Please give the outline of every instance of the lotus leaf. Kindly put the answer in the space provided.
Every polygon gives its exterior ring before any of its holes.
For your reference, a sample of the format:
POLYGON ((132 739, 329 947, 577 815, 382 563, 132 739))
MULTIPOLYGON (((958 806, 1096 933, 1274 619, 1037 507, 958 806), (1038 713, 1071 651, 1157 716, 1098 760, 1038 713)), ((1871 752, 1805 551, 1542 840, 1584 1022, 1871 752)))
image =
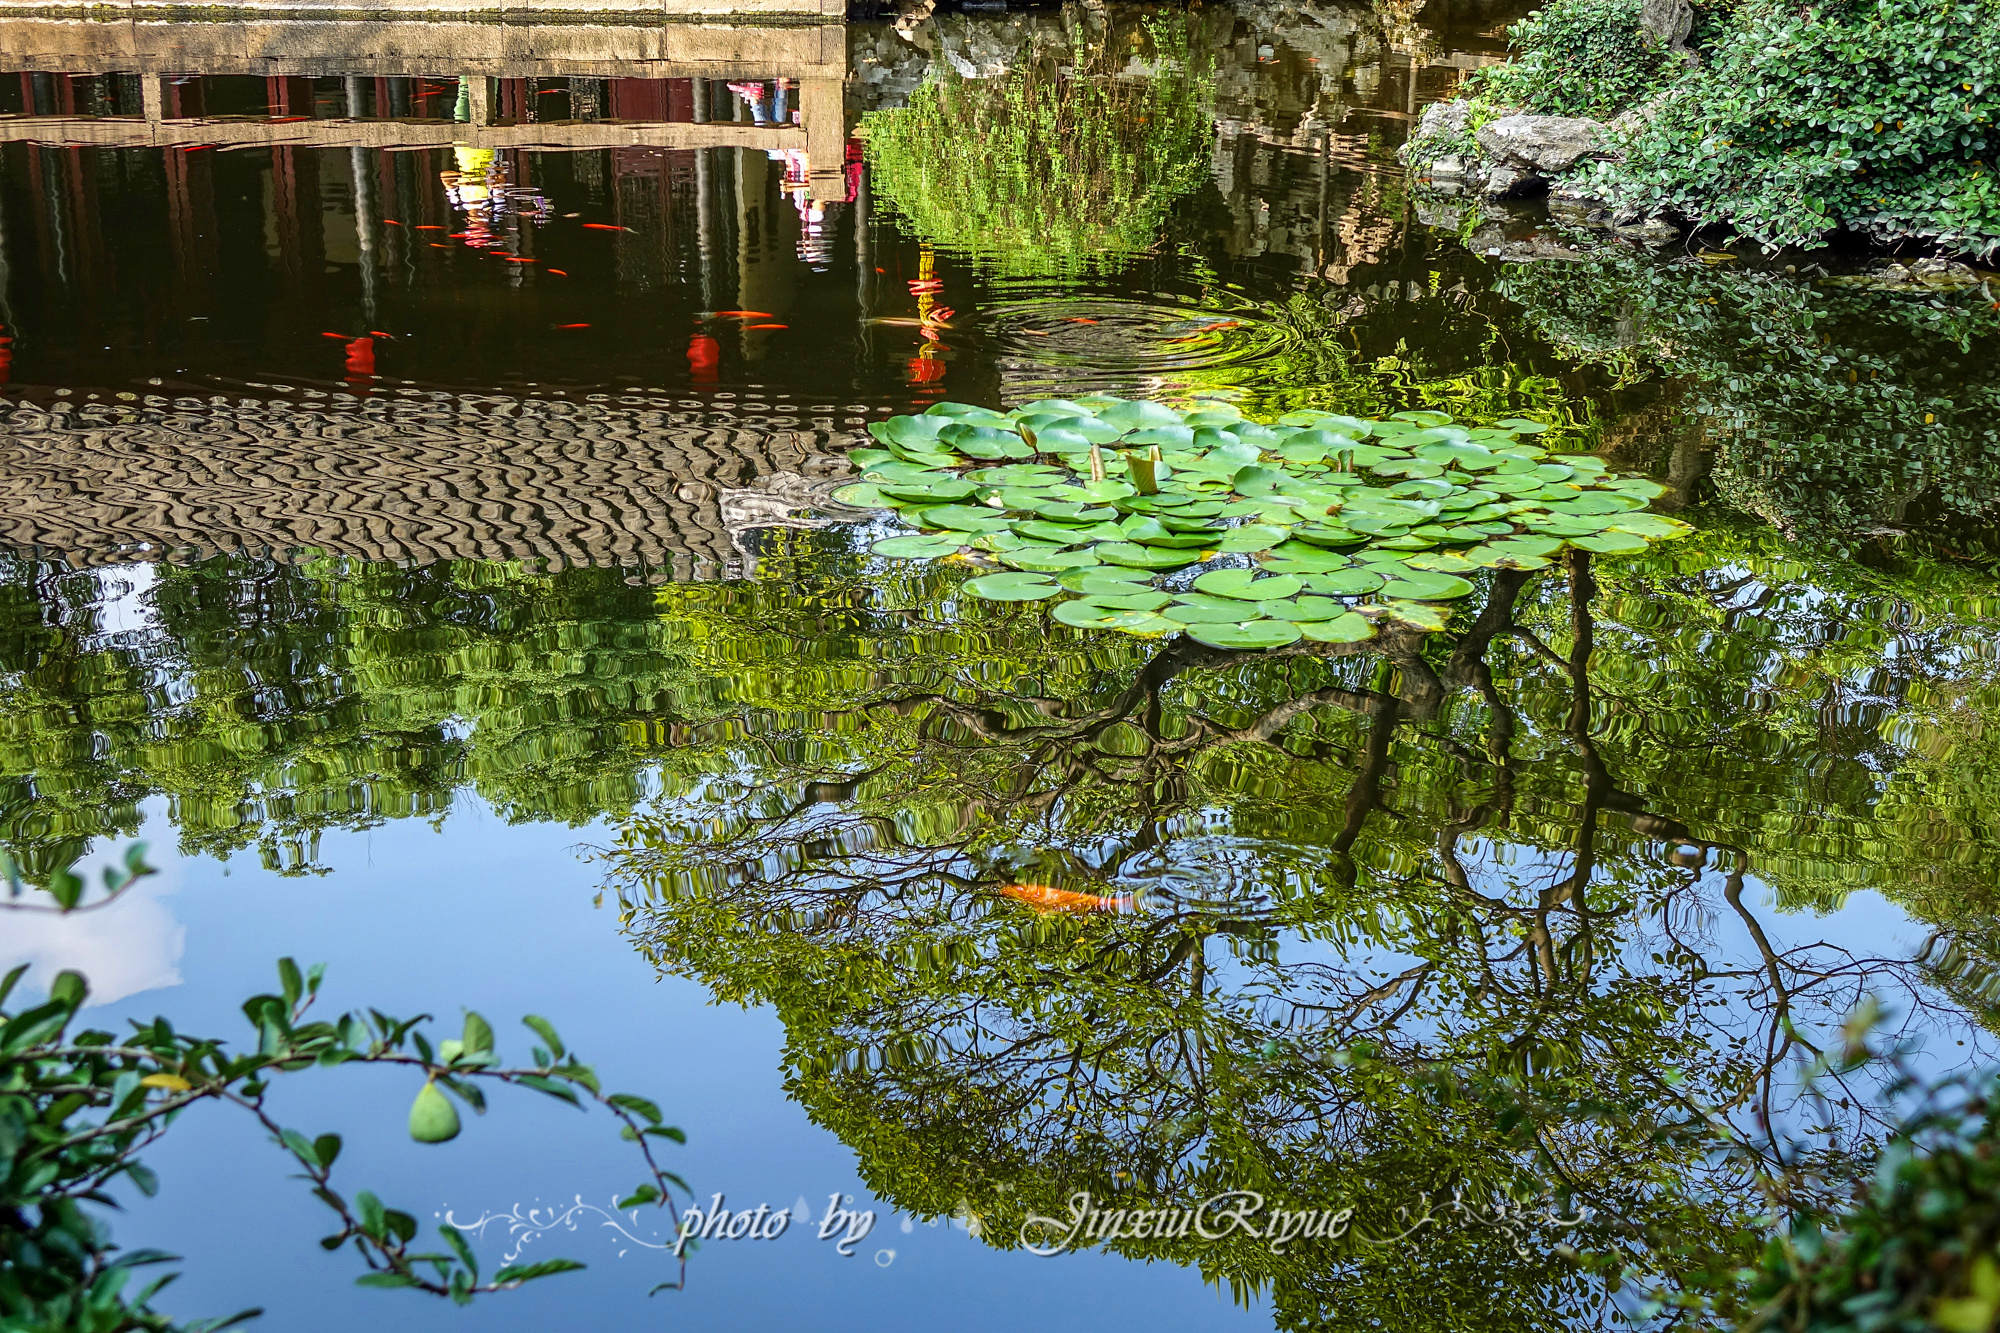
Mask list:
POLYGON ((1372 569, 1353 568, 1325 573, 1302 575, 1302 581, 1306 588, 1313 593, 1329 596, 1353 596, 1371 594, 1383 587, 1386 580, 1384 574, 1372 569))
POLYGON ((1061 576, 1059 582, 1068 590, 1088 595, 1102 592, 1118 594, 1132 592, 1151 587, 1152 575, 1135 570, 1113 567, 1098 568, 1061 576))
POLYGON ((1285 575, 1259 577, 1260 571, 1244 569, 1221 569, 1207 572, 1196 579, 1193 586, 1196 590, 1214 596, 1259 601, 1290 597, 1301 591, 1305 586, 1297 576, 1285 575))
POLYGON ((1058 621, 1076 628, 1121 630, 1130 633, 1171 633, 1181 628, 1179 624, 1143 610, 1098 607, 1087 601, 1067 601, 1056 605, 1053 615, 1058 621))
POLYGON ((1473 590, 1474 585, 1463 577, 1427 570, 1409 569, 1404 575, 1390 579, 1381 592, 1384 597, 1413 600, 1442 600, 1460 598, 1473 590))
POLYGON ((888 557, 916 559, 932 559, 956 553, 960 548, 960 543, 953 539, 906 535, 883 539, 874 543, 871 549, 874 554, 888 557))
POLYGON ((913 511, 913 517, 923 526, 969 532, 990 531, 1008 527, 1011 522, 1003 513, 980 506, 957 504, 944 504, 913 511))
POLYGON ((1148 569, 1175 569, 1197 561, 1200 557, 1196 552, 1143 545, 1121 541, 1106 541, 1092 548, 1097 557, 1104 562, 1148 569))
POLYGON ((1364 641, 1375 636, 1377 631, 1373 623, 1361 615, 1349 611, 1326 620, 1300 623, 1298 627, 1303 637, 1313 641, 1331 643, 1350 643, 1364 641))
POLYGON ((1107 593, 1086 593, 1083 600, 1090 605, 1107 610, 1134 610, 1152 612, 1166 606, 1173 600, 1170 594, 1148 588, 1142 591, 1107 593))
POLYGON ((1609 531, 1597 534, 1581 535, 1571 539, 1571 544, 1579 548, 1601 554, 1631 554, 1643 551, 1649 546, 1646 538, 1628 533, 1615 531, 1609 531))
POLYGON ((1324 621, 1342 615, 1347 610, 1343 604, 1323 596, 1301 596, 1295 599, 1277 600, 1258 603, 1258 608, 1265 617, 1296 622, 1324 621))
POLYGON ((858 508, 880 508, 889 506, 889 502, 876 484, 863 482, 844 486, 833 492, 833 499, 842 504, 858 508))
POLYGON ((1232 607, 1224 608, 1182 601, 1164 608, 1158 613, 1181 624, 1210 624, 1221 623, 1236 624, 1261 614, 1252 604, 1237 603, 1232 607))
POLYGON ((1211 647, 1250 651, 1282 647, 1298 641, 1302 634, 1297 626, 1285 621, 1257 620, 1234 625, 1224 624, 1201 624, 1190 626, 1187 631, 1188 636, 1211 647))

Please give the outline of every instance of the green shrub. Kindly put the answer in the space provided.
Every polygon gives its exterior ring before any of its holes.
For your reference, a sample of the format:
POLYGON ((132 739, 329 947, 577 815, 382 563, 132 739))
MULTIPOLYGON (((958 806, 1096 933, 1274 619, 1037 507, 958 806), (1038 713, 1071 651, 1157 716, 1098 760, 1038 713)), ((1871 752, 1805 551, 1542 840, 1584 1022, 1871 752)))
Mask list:
POLYGON ((1648 97, 1662 85, 1673 57, 1660 45, 1647 39, 1640 30, 1641 0, 1554 0, 1507 29, 1516 54, 1509 64, 1480 71, 1471 85, 1485 98, 1521 106, 1536 114, 1605 118, 1648 97))
POLYGON ((1994 184, 1995 118, 2000 110, 2000 0, 1840 0, 1809 8, 1768 4, 1742 10, 1716 34, 1702 66, 1683 79, 1650 125, 1634 137, 1627 161, 1594 168, 1594 192, 1648 212, 1671 212, 1695 223, 1725 222, 1767 247, 1817 243, 1839 227, 1883 241, 1917 240, 1976 255, 1991 255, 2000 244, 2000 190, 1994 184))

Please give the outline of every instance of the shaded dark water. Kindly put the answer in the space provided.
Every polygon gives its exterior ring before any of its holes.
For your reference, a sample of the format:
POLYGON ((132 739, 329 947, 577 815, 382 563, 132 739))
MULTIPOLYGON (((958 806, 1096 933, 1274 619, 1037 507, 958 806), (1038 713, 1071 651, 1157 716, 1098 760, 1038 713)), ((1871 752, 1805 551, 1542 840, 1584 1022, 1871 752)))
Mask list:
MULTIPOLYGON (((1749 1178, 1668 1132, 1703 1107, 1789 1124, 1802 1047, 1872 992, 1943 1058, 1984 1033, 1996 882, 1995 309, 1981 286, 1890 291, 1800 258, 1642 250, 1559 234, 1538 214, 1442 219, 1406 198, 1393 150, 1418 110, 1497 49, 1501 15, 1243 6, 1176 12, 1051 12, 850 25, 832 64, 689 78, 182 75, 157 81, 172 147, 121 145, 156 76, 0 79, 0 304, 8 401, 0 445, 0 841, 37 875, 143 835, 170 856, 171 887, 98 932, 18 934, 8 958, 92 969, 106 1002, 227 1025, 277 953, 311 955, 415 1008, 518 1002, 584 1028, 622 1086, 652 1085, 693 1135, 682 1173, 752 1202, 855 1190, 885 1217, 858 1263, 711 1247, 689 1292, 645 1303, 625 1267, 565 1280, 597 1316, 936 1326, 1597 1327, 1756 1197, 1749 1178), (864 423, 945 398, 997 405, 1091 389, 1380 415, 1412 407, 1546 422, 1545 442, 1659 477, 1700 533, 1644 555, 1495 575, 1428 651, 1239 654, 1079 631, 959 595, 963 572, 869 559, 880 520, 832 501, 864 423), (1295 1244, 1125 1235, 1085 1258, 1024 1253, 1029 1217, 1064 1217, 1078 1191, 1157 1212, 1234 1189, 1308 1209, 1354 1208, 1353 1235, 1295 1244), (1094 121, 1060 120, 1065 61, 1101 75, 1094 121), (1027 885, 1066 892, 1117 911, 1040 912, 1027 885), (812 120, 841 80, 840 135, 812 120)), ((188 1313, 263 1301, 287 1327, 345 1327, 386 1308, 310 1247, 277 1188, 230 1174, 136 1212, 134 1239, 191 1233, 188 1313)), ((414 1159, 365 1097, 328 1093, 358 1162, 439 1207, 618 1189, 624 1166, 552 1121, 414 1159)), ((529 1292, 480 1306, 482 1324, 529 1327, 578 1308, 529 1292)), ((207 1179, 235 1141, 195 1127, 163 1173, 207 1179)))

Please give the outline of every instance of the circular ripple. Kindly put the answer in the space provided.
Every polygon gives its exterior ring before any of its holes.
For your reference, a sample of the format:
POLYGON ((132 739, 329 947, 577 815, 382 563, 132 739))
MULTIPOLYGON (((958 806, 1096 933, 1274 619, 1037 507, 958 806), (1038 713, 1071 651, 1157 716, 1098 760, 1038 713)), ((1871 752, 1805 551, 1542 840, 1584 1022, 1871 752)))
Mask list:
POLYGON ((1286 329, 1257 307, 1215 308, 1160 294, 1143 294, 1136 298, 1104 298, 1070 295, 1005 301, 980 310, 979 333, 998 361, 1010 395, 1024 392, 1032 396, 1063 396, 1092 391, 1119 393, 1176 384, 1227 383, 1235 376, 1213 373, 1248 371, 1277 356, 1288 341, 1286 329))

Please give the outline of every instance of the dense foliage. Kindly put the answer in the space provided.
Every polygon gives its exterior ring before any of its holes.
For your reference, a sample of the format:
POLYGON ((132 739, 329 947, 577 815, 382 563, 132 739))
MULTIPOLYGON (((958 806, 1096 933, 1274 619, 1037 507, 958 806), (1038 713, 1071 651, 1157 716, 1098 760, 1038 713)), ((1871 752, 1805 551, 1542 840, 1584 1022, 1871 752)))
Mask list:
POLYGON ((1553 0, 1506 30, 1515 55, 1509 63, 1478 71, 1467 85, 1492 103, 1529 108, 1540 114, 1606 118, 1645 99, 1662 86, 1677 61, 1662 44, 1649 40, 1640 29, 1641 0, 1553 0))
POLYGON ((2000 248, 2000 186, 1994 182, 2000 108, 2000 0, 1841 0, 1808 7, 1751 0, 1713 30, 1701 63, 1677 81, 1653 118, 1631 141, 1626 162, 1599 166, 1592 187, 1643 209, 1668 211, 1696 223, 1725 222, 1766 246, 1815 244, 1841 228, 1885 242, 1917 240, 1981 256, 2000 248))
MULTIPOLYGON (((441 1223, 441 1251, 417 1246, 418 1221, 365 1189, 349 1198, 333 1189, 332 1171, 343 1144, 338 1134, 310 1136, 276 1122, 266 1104, 272 1081, 284 1075, 351 1064, 398 1065, 424 1077, 409 1114, 410 1134, 420 1142, 443 1143, 459 1133, 458 1113, 447 1095, 484 1114, 483 1082, 523 1086, 580 1107, 587 1098, 610 1112, 643 1156, 648 1177, 623 1205, 672 1207, 668 1191, 682 1182, 655 1162, 650 1139, 685 1140, 644 1098, 602 1092, 594 1070, 571 1055, 549 1022, 533 1014, 523 1020, 539 1041, 531 1067, 502 1066, 486 1019, 468 1012, 460 1037, 433 1041, 423 1025, 430 1015, 401 1020, 372 1009, 309 1021, 324 968, 301 969, 289 957, 278 962, 279 993, 251 996, 242 1005, 256 1038, 249 1049, 176 1031, 164 1015, 123 1034, 74 1026, 89 983, 75 971, 54 977, 46 1002, 14 1011, 0 1008, 0 1326, 25 1333, 114 1333, 181 1328, 193 1333, 237 1324, 259 1312, 180 1326, 150 1305, 172 1275, 132 1290, 136 1270, 174 1260, 160 1251, 119 1251, 99 1214, 115 1204, 109 1188, 123 1180, 150 1196, 158 1180, 139 1156, 189 1107, 214 1101, 245 1111, 298 1168, 314 1196, 336 1215, 337 1229, 319 1242, 327 1251, 351 1246, 367 1268, 360 1285, 419 1290, 460 1302, 584 1266, 563 1258, 506 1266, 485 1277, 463 1234, 441 1223)), ((95 911, 116 898, 150 870, 138 846, 106 878, 105 895, 85 902, 85 884, 67 869, 56 874, 46 897, 25 890, 10 860, 1 864, 11 892, 0 913, 95 911)), ((0 981, 1 1007, 29 971, 23 964, 0 981)))

